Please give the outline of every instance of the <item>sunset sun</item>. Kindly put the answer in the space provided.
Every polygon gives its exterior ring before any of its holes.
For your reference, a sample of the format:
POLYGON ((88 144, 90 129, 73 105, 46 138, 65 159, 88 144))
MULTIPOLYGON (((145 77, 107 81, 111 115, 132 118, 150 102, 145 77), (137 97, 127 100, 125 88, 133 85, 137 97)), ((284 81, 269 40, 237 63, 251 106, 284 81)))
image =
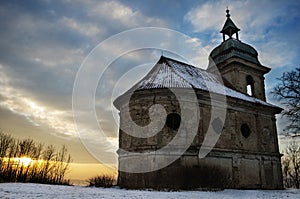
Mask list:
POLYGON ((21 165, 25 166, 29 166, 32 161, 32 159, 28 157, 20 157, 22 158, 17 158, 17 160, 21 165))

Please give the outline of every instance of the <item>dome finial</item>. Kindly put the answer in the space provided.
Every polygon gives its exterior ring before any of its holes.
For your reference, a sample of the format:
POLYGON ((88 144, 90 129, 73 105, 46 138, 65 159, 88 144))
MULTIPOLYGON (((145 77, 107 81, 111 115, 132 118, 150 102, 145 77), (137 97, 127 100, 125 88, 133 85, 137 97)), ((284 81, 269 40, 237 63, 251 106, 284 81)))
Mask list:
POLYGON ((229 18, 230 17, 230 13, 229 15, 230 9, 229 11, 228 7, 227 5, 226 14, 227 12, 226 17, 229 18))
POLYGON ((223 41, 225 41, 225 35, 229 36, 229 38, 232 38, 232 35, 235 34, 236 34, 236 39, 239 40, 238 35, 238 31, 240 31, 240 29, 234 24, 235 23, 231 20, 228 7, 227 5, 226 14, 227 12, 226 16, 227 18, 223 27, 221 31, 219 32, 223 33, 223 41))

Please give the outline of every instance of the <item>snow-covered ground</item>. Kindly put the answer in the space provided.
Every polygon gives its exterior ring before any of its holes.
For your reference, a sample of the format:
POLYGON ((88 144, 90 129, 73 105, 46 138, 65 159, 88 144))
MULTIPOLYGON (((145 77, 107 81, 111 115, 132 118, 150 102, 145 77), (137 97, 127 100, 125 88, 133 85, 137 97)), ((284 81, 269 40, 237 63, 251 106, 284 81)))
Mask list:
POLYGON ((227 199, 238 198, 236 199, 260 198, 285 199, 283 198, 296 199, 300 199, 300 190, 291 189, 274 191, 268 190, 227 190, 215 192, 190 191, 170 192, 147 191, 127 190, 115 188, 92 188, 76 186, 65 186, 51 185, 33 184, 11 183, 2 183, 0 186, 0 198, 11 199, 25 198, 28 199, 34 198, 47 199, 57 198, 68 199, 92 199, 96 198, 111 199, 122 198, 129 199, 133 198, 137 199, 141 198, 158 199, 173 199, 177 198, 184 199, 200 198, 219 199, 227 199))

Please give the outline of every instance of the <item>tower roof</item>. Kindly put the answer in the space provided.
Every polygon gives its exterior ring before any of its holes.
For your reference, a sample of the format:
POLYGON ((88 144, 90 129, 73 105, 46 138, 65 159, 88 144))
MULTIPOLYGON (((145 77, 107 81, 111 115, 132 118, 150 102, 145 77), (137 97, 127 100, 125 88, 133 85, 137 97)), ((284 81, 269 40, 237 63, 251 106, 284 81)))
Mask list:
POLYGON ((215 63, 210 63, 209 65, 219 64, 232 57, 235 57, 243 59, 256 64, 261 65, 258 59, 258 54, 256 50, 251 46, 238 40, 234 39, 231 38, 223 42, 218 46, 211 51, 210 56, 214 62, 215 63))
MULTIPOLYGON (((229 36, 231 39, 233 34, 238 34, 238 30, 239 32, 240 30, 234 23, 231 19, 230 16, 228 8, 226 11, 227 14, 226 15, 227 18, 223 27, 221 31, 220 32, 224 34, 229 36)), ((238 40, 238 37, 237 38, 238 40)))

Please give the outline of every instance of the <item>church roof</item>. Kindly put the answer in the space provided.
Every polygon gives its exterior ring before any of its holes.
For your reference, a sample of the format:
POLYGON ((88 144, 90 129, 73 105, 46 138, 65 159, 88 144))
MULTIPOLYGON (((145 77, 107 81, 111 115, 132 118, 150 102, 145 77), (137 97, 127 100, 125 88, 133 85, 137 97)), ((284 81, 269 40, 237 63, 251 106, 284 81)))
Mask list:
MULTIPOLYGON (((222 80, 217 76, 205 70, 199 68, 167 57, 162 56, 159 60, 148 74, 141 80, 125 93, 123 95, 129 94, 129 95, 136 91, 143 90, 157 89, 164 88, 189 88, 211 92, 218 94, 226 95, 226 96, 239 99, 250 102, 268 106, 276 107, 266 102, 261 100, 242 93, 225 86, 224 85, 222 80)), ((118 101, 122 99, 122 95, 115 100, 114 105, 118 101)))

